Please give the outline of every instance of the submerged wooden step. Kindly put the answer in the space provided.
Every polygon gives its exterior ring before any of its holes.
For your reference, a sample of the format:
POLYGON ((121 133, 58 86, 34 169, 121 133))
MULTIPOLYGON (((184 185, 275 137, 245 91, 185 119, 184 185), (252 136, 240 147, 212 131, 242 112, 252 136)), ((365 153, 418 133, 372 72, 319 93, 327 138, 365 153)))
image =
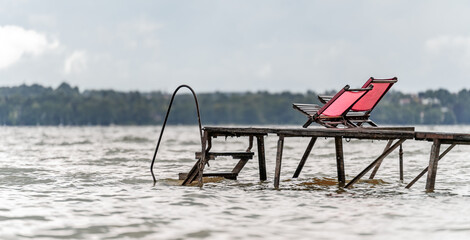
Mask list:
MULTIPOLYGON (((216 157, 225 156, 230 156, 234 159, 252 159, 254 154, 253 152, 209 152, 206 157, 210 160, 214 160, 216 157)), ((201 157, 201 152, 196 152, 195 154, 195 158, 198 159, 202 158, 201 157)))
MULTIPOLYGON (((236 180, 238 175, 238 173, 230 173, 226 172, 228 173, 205 173, 204 172, 203 177, 223 177, 227 179, 236 180)), ((179 180, 183 180, 187 178, 188 173, 179 173, 178 176, 179 176, 179 180)))

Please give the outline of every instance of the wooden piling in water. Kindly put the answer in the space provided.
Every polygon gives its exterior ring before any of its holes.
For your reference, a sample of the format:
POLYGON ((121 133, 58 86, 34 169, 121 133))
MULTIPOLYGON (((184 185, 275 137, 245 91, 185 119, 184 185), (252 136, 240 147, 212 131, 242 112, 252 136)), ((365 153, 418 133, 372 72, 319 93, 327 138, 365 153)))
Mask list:
POLYGON ((280 178, 281 169, 282 157, 284 141, 284 136, 280 135, 279 138, 277 146, 276 164, 275 169, 274 186, 277 190, 279 188, 280 178))
POLYGON ((344 161, 343 148, 342 141, 342 137, 335 137, 335 141, 336 159, 337 168, 338 186, 340 187, 344 187, 346 181, 345 178, 344 161))
POLYGON ((434 139, 433 144, 431 150, 429 164, 428 169, 428 173, 426 185, 426 191, 430 192, 434 190, 436 177, 437 171, 439 153, 440 151, 440 147, 441 143, 439 139, 434 139))
POLYGON ((404 181, 403 170, 403 149, 402 145, 404 144, 400 144, 399 153, 399 178, 402 183, 404 181))
POLYGON ((264 181, 267 180, 266 165, 265 156, 264 137, 265 136, 256 136, 257 139, 258 153, 259 169, 260 181, 264 181))

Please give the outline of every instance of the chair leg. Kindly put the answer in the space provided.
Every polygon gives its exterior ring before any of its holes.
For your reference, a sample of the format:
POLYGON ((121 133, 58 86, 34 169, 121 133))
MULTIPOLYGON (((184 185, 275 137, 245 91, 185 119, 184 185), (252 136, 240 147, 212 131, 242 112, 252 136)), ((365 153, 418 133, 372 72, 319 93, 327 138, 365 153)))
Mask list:
POLYGON ((353 128, 357 127, 355 124, 345 118, 343 118, 342 122, 345 127, 349 128, 353 128))
POLYGON ((344 120, 347 125, 347 127, 357 127, 360 126, 353 123, 353 122, 347 119, 344 119, 344 120))
MULTIPOLYGON (((337 128, 338 124, 336 123, 333 124, 329 123, 326 122, 321 120, 319 120, 315 121, 315 122, 327 128, 337 128)), ((342 123, 341 123, 341 124, 345 125, 342 123)))
POLYGON ((313 121, 311 117, 309 117, 307 121, 303 126, 303 128, 307 128, 313 121))
POLYGON ((331 124, 324 122, 319 122, 319 123, 327 128, 336 128, 338 124, 331 124))
POLYGON ((378 127, 378 125, 376 123, 369 119, 368 121, 368 125, 369 124, 374 127, 378 127))

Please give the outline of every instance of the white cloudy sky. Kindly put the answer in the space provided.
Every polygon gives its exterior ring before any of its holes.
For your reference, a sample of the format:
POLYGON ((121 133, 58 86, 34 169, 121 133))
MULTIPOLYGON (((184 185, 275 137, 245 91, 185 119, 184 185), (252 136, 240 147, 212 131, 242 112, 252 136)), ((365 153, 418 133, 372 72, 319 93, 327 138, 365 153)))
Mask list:
POLYGON ((68 1, 0 0, 0 86, 37 83, 54 87, 65 81, 81 89, 154 90, 172 91, 178 85, 184 83, 191 85, 199 92, 260 90, 304 92, 308 89, 314 90, 337 89, 347 84, 358 87, 371 76, 379 78, 397 76, 399 80, 394 89, 411 92, 444 87, 454 91, 470 87, 470 1, 404 1, 398 0, 372 1, 277 1, 273 0, 219 1, 141 1, 92 0, 68 1))

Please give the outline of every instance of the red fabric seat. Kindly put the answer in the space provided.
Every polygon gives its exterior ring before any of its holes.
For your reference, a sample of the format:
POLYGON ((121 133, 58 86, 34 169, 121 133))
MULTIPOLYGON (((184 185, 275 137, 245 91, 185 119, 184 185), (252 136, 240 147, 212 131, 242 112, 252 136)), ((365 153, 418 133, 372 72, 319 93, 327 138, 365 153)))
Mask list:
POLYGON ((389 79, 374 79, 372 76, 363 86, 362 88, 366 88, 371 85, 373 85, 373 89, 365 94, 365 96, 361 98, 358 102, 355 103, 351 109, 353 111, 366 111, 371 112, 373 109, 393 85, 393 84, 397 82, 397 78, 396 77, 389 79))
POLYGON ((355 103, 359 100, 360 101, 367 92, 365 91, 359 91, 355 92, 351 91, 347 91, 343 93, 334 102, 321 112, 321 115, 330 116, 340 116, 346 112, 351 108, 351 103, 355 103))

